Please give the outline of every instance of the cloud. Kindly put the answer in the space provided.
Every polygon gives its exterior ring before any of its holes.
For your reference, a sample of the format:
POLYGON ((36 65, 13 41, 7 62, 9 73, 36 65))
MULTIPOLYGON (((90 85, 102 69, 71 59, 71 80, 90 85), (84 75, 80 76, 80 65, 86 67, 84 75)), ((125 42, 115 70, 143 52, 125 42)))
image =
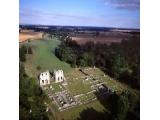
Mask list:
POLYGON ((85 17, 83 16, 74 15, 70 14, 62 13, 51 12, 38 10, 32 9, 27 10, 29 9, 23 9, 21 10, 20 11, 20 17, 36 17, 51 18, 61 18, 65 17, 68 18, 72 18, 85 19, 85 17))
POLYGON ((104 0, 105 5, 111 6, 119 9, 136 10, 139 10, 140 8, 140 0, 104 0))
POLYGON ((127 27, 132 28, 137 27, 135 28, 139 27, 139 19, 137 19, 133 17, 130 18, 130 17, 119 15, 121 16, 116 15, 116 18, 115 16, 101 15, 102 16, 95 15, 93 14, 89 16, 77 14, 69 13, 63 13, 59 11, 60 12, 51 11, 47 11, 36 9, 32 9, 22 8, 24 9, 20 9, 20 24, 35 24, 52 25, 68 25, 85 26, 94 26, 119 27, 127 27))
POLYGON ((89 16, 84 16, 76 14, 63 13, 57 12, 59 13, 55 12, 52 12, 39 10, 33 9, 20 9, 20 22, 23 22, 25 20, 31 21, 32 23, 32 19, 34 21, 39 19, 39 21, 44 21, 42 20, 51 21, 49 22, 54 21, 63 21, 68 20, 65 22, 69 21, 68 22, 71 20, 72 21, 78 21, 82 22, 89 21, 93 21, 100 22, 104 21, 104 18, 103 18, 99 16, 93 16, 95 15, 89 16))
POLYGON ((20 23, 24 23, 41 24, 56 24, 69 25, 69 24, 78 25, 82 24, 86 25, 84 24, 88 25, 86 24, 93 25, 91 24, 95 25, 104 21, 104 18, 102 18, 98 16, 89 16, 74 14, 68 13, 64 13, 58 12, 58 13, 54 11, 50 12, 52 11, 48 11, 33 9, 26 9, 22 8, 24 9, 20 9, 20 14, 19 12, 20 19, 20 23))

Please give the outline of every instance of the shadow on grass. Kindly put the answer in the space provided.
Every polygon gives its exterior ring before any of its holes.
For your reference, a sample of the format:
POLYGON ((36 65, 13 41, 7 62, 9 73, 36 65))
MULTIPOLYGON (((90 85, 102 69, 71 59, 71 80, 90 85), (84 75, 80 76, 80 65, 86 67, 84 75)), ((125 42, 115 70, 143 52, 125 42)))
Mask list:
POLYGON ((111 92, 104 84, 104 88, 102 89, 97 90, 95 93, 96 96, 98 101, 105 107, 107 111, 100 112, 92 108, 88 108, 84 110, 80 113, 80 117, 76 119, 79 120, 139 120, 140 118, 139 113, 140 115, 140 111, 139 100, 136 102, 134 102, 132 103, 133 100, 130 98, 128 94, 122 93, 118 95, 118 94, 111 92), (132 108, 134 109, 131 109, 132 108))

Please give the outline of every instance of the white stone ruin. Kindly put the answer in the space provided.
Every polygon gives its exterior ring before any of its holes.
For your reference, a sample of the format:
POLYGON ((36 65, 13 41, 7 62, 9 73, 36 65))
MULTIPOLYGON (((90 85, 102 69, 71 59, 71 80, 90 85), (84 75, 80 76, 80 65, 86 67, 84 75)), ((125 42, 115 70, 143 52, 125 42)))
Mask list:
POLYGON ((66 79, 65 78, 62 70, 56 70, 58 71, 54 71, 54 75, 55 83, 62 82, 66 79))
MULTIPOLYGON (((39 80, 40 86, 49 85, 50 84, 50 80, 51 76, 49 72, 50 71, 45 71, 47 72, 42 72, 39 76, 39 80)), ((53 77, 55 81, 55 83, 61 82, 65 81, 65 76, 64 78, 63 70, 55 70, 53 74, 53 77)), ((51 86, 50 87, 51 89, 51 86)))
POLYGON ((49 71, 48 71, 41 73, 39 77, 40 86, 46 85, 50 84, 50 75, 49 71))

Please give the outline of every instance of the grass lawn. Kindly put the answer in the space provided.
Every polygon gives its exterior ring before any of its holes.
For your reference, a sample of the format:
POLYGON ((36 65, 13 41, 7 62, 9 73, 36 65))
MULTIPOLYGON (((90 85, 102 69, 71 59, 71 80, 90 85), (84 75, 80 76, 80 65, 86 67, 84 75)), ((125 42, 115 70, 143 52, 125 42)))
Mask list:
POLYGON ((90 91, 91 91, 90 85, 88 84, 83 83, 84 78, 85 80, 85 75, 82 73, 77 69, 72 69, 71 71, 66 74, 66 78, 68 83, 68 85, 66 86, 68 90, 73 94, 71 95, 75 95, 73 96, 80 94, 84 94, 90 91))
MULTIPOLYGON (((137 96, 139 95, 139 91, 134 89, 133 89, 127 85, 122 83, 117 80, 114 79, 107 75, 104 76, 105 73, 98 68, 94 69, 90 68, 92 69, 85 70, 86 73, 90 75, 95 77, 95 79, 105 83, 107 87, 114 91, 121 91, 128 90, 133 94, 137 96)), ((69 72, 68 72, 66 76, 67 78, 68 83, 69 83, 67 87, 68 87, 68 88, 74 95, 81 94, 81 93, 84 94, 90 91, 91 91, 91 87, 90 89, 91 84, 86 84, 88 83, 87 81, 83 82, 84 78, 85 80, 85 75, 81 73, 78 69, 73 69, 69 72)), ((94 83, 91 85, 98 83, 98 82, 94 83)))
POLYGON ((105 109, 107 111, 105 107, 104 109, 104 106, 98 101, 94 101, 96 102, 91 102, 91 103, 78 106, 62 112, 56 113, 58 114, 58 118, 61 120, 63 119, 66 120, 74 120, 79 117, 79 113, 88 108, 92 108, 99 112, 103 112, 105 109))
POLYGON ((68 83, 67 87, 69 90, 74 96, 79 94, 83 94, 91 91, 90 85, 86 84, 84 84, 82 79, 75 79, 77 80, 73 80, 69 82, 68 83))
POLYGON ((27 61, 25 63, 25 68, 28 75, 32 77, 37 77, 38 73, 43 72, 41 71, 49 70, 53 71, 55 69, 61 69, 66 73, 71 70, 71 69, 70 65, 66 63, 59 60, 54 54, 54 50, 60 43, 60 41, 55 38, 54 39, 44 40, 35 40, 31 41, 28 43, 22 43, 31 46, 33 50, 33 54, 31 55, 27 55, 27 61), (42 69, 38 71, 37 68, 37 66, 40 66, 41 68, 42 69))
POLYGON ((63 89, 64 87, 62 87, 62 85, 59 83, 52 83, 52 87, 54 90, 52 91, 57 92, 63 91, 62 90, 60 87, 61 86, 63 89))

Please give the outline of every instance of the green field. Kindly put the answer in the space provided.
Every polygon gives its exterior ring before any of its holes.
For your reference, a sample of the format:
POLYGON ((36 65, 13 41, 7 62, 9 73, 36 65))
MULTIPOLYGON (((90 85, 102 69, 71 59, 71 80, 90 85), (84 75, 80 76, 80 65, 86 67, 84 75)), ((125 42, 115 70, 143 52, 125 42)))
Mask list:
POLYGON ((65 90, 65 88, 59 83, 52 83, 53 92, 55 93, 58 92, 65 90), (62 88, 60 88, 61 85, 62 88))
POLYGON ((27 60, 25 64, 25 68, 28 75, 32 77, 37 77, 37 75, 41 72, 48 70, 53 71, 55 69, 61 69, 66 73, 71 70, 71 69, 70 65, 66 63, 59 60, 54 54, 54 50, 60 43, 60 41, 55 38, 53 39, 39 40, 35 40, 31 41, 28 43, 23 43, 23 44, 31 46, 33 50, 33 54, 31 55, 27 55, 27 60), (39 66, 42 68, 39 70, 37 70, 37 66, 39 66))
POLYGON ((72 80, 72 81, 68 83, 67 87, 74 96, 79 94, 83 94, 91 91, 90 85, 86 84, 83 83, 81 79, 75 79, 77 80, 72 80))

